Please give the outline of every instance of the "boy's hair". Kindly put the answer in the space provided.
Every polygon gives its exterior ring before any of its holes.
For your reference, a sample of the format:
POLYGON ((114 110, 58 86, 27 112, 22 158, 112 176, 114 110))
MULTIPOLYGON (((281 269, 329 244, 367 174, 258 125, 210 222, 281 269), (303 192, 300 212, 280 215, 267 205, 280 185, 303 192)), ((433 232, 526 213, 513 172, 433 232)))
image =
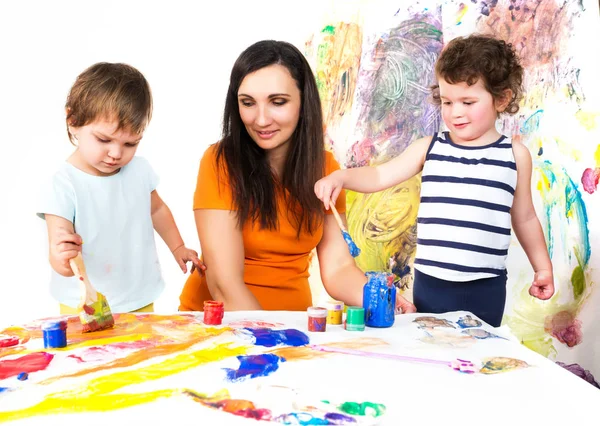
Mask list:
MULTIPOLYGON (((435 70, 437 79, 442 78, 450 84, 465 82, 469 85, 475 84, 481 79, 487 91, 497 100, 503 99, 505 90, 509 88, 513 94, 503 113, 515 114, 519 109, 519 104, 523 95, 522 91, 523 69, 511 44, 490 36, 480 35, 472 35, 467 37, 458 37, 450 41, 440 55, 436 63, 435 70)), ((432 88, 432 96, 435 104, 440 105, 439 86, 435 84, 432 88)))
POLYGON ((135 134, 141 134, 151 119, 152 111, 152 97, 149 85, 143 74, 130 65, 119 63, 111 63, 101 62, 93 65, 85 70, 78 76, 67 97, 66 108, 67 114, 66 119, 69 138, 73 144, 73 138, 68 130, 68 126, 80 127, 90 123, 100 118, 113 119, 119 121, 117 130, 126 129, 135 134))

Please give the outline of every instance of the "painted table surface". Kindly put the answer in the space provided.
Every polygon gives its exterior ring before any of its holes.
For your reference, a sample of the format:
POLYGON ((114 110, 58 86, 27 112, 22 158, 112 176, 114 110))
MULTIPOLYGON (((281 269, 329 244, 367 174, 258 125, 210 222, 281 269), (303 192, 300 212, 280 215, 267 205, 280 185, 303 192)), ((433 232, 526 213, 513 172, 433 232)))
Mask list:
POLYGON ((181 313, 170 315, 128 314, 116 315, 115 329, 82 335, 77 317, 69 317, 68 347, 60 350, 44 349, 39 328, 41 320, 19 327, 9 327, 0 334, 0 372, 0 424, 22 425, 39 424, 123 424, 126 420, 155 424, 176 419, 177 424, 258 424, 254 418, 288 424, 377 424, 385 425, 424 424, 597 424, 600 391, 574 375, 518 343, 506 328, 491 328, 464 311, 438 315, 416 314, 397 316, 393 328, 350 332, 339 326, 328 325, 325 333, 308 333, 306 313, 300 312, 226 312, 222 327, 204 326, 201 314, 181 313), (447 366, 318 351, 312 345, 448 361, 458 358, 473 361, 479 368, 475 374, 460 373, 447 366), (29 372, 27 380, 18 380, 19 372, 29 372))

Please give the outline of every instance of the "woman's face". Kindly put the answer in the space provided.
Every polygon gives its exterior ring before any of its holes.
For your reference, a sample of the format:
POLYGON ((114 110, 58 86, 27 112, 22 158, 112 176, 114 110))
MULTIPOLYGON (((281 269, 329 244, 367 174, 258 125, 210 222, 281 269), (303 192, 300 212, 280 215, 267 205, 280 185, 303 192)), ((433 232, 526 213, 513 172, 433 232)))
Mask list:
POLYGON ((258 146, 267 151, 269 155, 287 153, 292 135, 295 130, 299 120, 301 104, 301 94, 296 82, 286 67, 281 65, 270 65, 247 75, 243 80, 238 91, 238 104, 241 118, 248 133, 258 146))

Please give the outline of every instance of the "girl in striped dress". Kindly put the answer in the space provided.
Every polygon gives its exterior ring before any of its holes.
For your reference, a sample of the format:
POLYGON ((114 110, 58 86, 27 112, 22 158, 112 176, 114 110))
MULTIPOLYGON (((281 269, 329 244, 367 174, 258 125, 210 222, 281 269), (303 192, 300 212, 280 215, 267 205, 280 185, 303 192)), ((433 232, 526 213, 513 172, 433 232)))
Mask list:
POLYGON ((453 39, 442 52, 435 67, 438 84, 432 87, 433 100, 441 106, 442 117, 448 131, 414 141, 403 153, 385 164, 336 171, 315 183, 315 193, 328 209, 343 188, 364 193, 377 192, 401 183, 420 173, 422 177, 421 198, 417 222, 417 247, 414 265, 414 302, 419 312, 440 313, 461 310, 470 311, 494 327, 500 325, 505 305, 507 276, 506 263, 512 227, 534 270, 534 278, 528 293, 541 300, 549 299, 554 293, 553 272, 543 232, 533 206, 531 190, 532 159, 527 147, 498 132, 495 126, 499 114, 516 114, 522 94, 523 69, 511 45, 488 36, 473 35, 453 39))

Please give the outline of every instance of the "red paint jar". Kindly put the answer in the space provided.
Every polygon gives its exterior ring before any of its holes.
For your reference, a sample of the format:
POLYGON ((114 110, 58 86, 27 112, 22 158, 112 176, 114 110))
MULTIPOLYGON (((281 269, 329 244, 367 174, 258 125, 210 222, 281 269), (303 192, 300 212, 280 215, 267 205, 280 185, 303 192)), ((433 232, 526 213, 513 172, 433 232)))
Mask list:
POLYGON ((207 325, 221 325, 224 314, 224 306, 223 302, 219 302, 210 300, 204 302, 204 317, 203 322, 207 325))
POLYGON ((307 309, 308 319, 308 331, 313 332, 326 332, 327 315, 328 313, 327 309, 320 307, 310 307, 307 309))

